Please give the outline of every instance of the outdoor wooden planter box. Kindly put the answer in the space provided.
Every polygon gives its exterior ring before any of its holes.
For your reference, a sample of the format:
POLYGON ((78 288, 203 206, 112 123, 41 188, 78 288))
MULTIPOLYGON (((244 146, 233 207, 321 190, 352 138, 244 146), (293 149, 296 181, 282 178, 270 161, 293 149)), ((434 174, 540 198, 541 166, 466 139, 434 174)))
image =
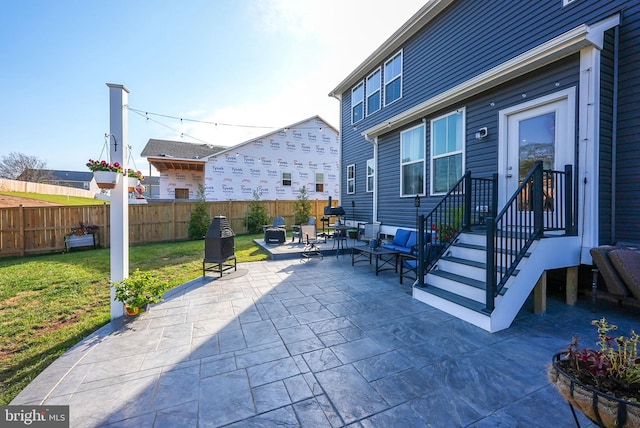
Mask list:
POLYGON ((94 250, 97 246, 97 237, 92 233, 87 234, 79 235, 69 235, 65 236, 65 248, 68 253, 72 248, 87 247, 92 247, 94 250))

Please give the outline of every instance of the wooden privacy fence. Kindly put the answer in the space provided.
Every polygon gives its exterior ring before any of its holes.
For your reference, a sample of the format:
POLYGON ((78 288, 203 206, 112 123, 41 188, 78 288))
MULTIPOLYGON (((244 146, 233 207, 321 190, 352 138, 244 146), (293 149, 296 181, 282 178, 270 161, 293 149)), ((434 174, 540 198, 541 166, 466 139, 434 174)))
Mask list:
MULTIPOLYGON (((0 208, 0 257, 63 252, 65 248, 64 237, 81 223, 98 226, 97 239, 99 247, 110 247, 110 206, 106 204, 84 206, 61 206, 0 208)), ((133 205, 129 205, 129 236, 130 244, 138 244, 188 240, 188 225, 195 202, 172 201, 133 205)), ((251 201, 226 201, 222 202, 208 202, 210 217, 222 215, 227 217, 235 234, 247 233, 247 217, 251 201)), ((266 207, 271 219, 277 216, 284 216, 288 229, 293 223, 295 201, 261 201, 266 207)), ((312 215, 321 218, 328 200, 311 200, 312 215)))

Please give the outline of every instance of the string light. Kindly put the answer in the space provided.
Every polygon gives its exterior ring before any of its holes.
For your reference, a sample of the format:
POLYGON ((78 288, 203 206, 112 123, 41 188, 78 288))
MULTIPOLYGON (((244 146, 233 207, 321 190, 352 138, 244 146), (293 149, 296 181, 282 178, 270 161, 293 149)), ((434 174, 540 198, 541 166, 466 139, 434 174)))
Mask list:
MULTIPOLYGON (((281 130, 286 132, 290 129, 288 127, 280 128, 282 127, 237 124, 224 123, 178 117, 170 115, 158 113, 154 113, 133 108, 129 106, 126 106, 127 109, 144 117, 148 120, 153 120, 148 117, 149 115, 167 118, 170 119, 178 120, 182 123, 185 122, 189 122, 207 124, 215 126, 221 126, 243 128, 266 129, 281 130)), ((296 129, 311 130, 319 130, 321 133, 324 128, 316 126, 311 127, 296 127, 296 129)))

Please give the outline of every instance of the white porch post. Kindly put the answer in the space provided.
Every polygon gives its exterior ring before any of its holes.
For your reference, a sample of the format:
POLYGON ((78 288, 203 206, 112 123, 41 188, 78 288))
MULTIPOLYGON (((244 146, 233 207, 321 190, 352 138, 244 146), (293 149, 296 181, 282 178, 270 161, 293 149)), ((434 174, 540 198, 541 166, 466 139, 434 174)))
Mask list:
MULTIPOLYGON (((129 236, 128 232, 129 218, 127 184, 122 176, 115 188, 111 190, 110 216, 110 276, 112 283, 120 281, 128 276, 129 266, 129 236)), ((126 172, 128 157, 128 116, 126 110, 129 90, 123 85, 106 83, 109 88, 110 118, 110 162, 119 162, 126 172)), ((115 290, 111 285, 111 319, 122 317, 124 313, 124 307, 121 302, 114 300, 115 290)))
POLYGON ((598 184, 599 176, 598 172, 599 158, 599 121, 600 75, 600 50, 595 47, 589 47, 581 50, 580 55, 579 131, 579 171, 578 192, 580 196, 578 206, 578 224, 579 232, 582 236, 581 263, 590 265, 591 261, 589 249, 598 245, 598 184))

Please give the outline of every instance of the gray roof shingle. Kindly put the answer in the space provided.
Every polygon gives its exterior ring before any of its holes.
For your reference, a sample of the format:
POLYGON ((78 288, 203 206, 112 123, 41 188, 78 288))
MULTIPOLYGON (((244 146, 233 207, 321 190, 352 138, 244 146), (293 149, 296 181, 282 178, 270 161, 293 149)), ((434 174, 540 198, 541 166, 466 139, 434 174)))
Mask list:
POLYGON ((202 159, 228 148, 224 146, 217 146, 205 144, 196 144, 179 141, 149 139, 141 154, 142 157, 169 157, 181 159, 202 159))

